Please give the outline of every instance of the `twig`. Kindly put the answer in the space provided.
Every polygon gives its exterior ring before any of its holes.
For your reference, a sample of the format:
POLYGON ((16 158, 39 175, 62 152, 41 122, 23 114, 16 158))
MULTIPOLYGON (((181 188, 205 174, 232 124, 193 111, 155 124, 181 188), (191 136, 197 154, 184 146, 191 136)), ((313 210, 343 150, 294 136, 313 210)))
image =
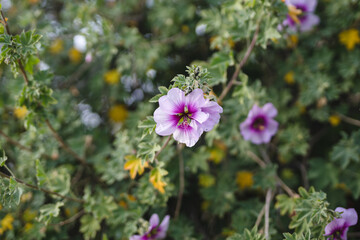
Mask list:
POLYGON ((265 236, 266 240, 269 240, 269 218, 270 204, 272 192, 271 188, 270 187, 267 191, 266 195, 265 210, 265 228, 264 233, 265 231, 265 236))
POLYGON ((353 125, 356 126, 360 127, 360 121, 356 119, 351 118, 341 114, 338 114, 343 121, 353 125))
MULTIPOLYGON (((298 194, 294 193, 295 192, 290 189, 277 175, 275 177, 277 182, 284 191, 291 197, 298 197, 298 194)), ((266 163, 261 159, 254 153, 250 151, 248 151, 247 154, 250 158, 258 164, 261 168, 265 168, 266 167, 266 163)))
POLYGON ((255 223, 255 227, 258 228, 259 224, 260 226, 261 220, 265 212, 265 204, 258 215, 257 219, 255 223))
POLYGON ((220 103, 227 94, 236 81, 237 78, 242 67, 244 66, 248 59, 256 43, 260 27, 260 20, 259 22, 256 29, 251 42, 243 58, 240 63, 236 66, 235 72, 234 72, 230 81, 226 87, 224 89, 220 95, 218 99, 218 103, 219 101, 220 103))
POLYGON ((24 79, 27 85, 29 84, 29 80, 24 67, 22 63, 21 59, 18 59, 17 61, 19 65, 19 67, 23 76, 24 79))
POLYGON ((6 31, 8 35, 11 35, 9 27, 5 16, 4 15, 2 10, 0 10, 2 18, 3 18, 4 26, 5 24, 6 31))
POLYGON ((32 152, 33 151, 29 148, 21 144, 15 140, 10 137, 2 131, 0 129, 0 135, 4 137, 8 142, 18 147, 19 148, 28 152, 32 152))
MULTIPOLYGON (((26 186, 33 189, 41 191, 48 194, 54 195, 63 199, 69 200, 71 201, 75 201, 81 203, 85 203, 85 201, 81 199, 64 196, 58 193, 42 188, 39 187, 25 182, 23 180, 13 177, 13 179, 17 182, 26 186)), ((0 176, 4 178, 10 179, 10 176, 7 175, 1 172, 0 171, 0 176)))
POLYGON ((154 158, 157 163, 157 158, 164 149, 165 149, 169 142, 171 138, 171 135, 170 135, 165 142, 159 151, 155 154, 154 158))
POLYGON ((84 214, 85 212, 86 211, 82 210, 80 211, 68 219, 58 223, 54 224, 50 224, 50 226, 56 227, 60 227, 73 222, 84 214))
POLYGON ((81 157, 68 146, 59 135, 53 127, 49 121, 49 120, 45 119, 46 124, 51 131, 57 141, 59 142, 61 147, 67 152, 72 155, 75 159, 79 160, 81 164, 86 165, 86 163, 85 159, 81 157))
POLYGON ((180 144, 182 145, 178 145, 177 150, 178 150, 179 162, 179 191, 178 196, 175 213, 174 215, 175 219, 179 216, 180 211, 181 207, 183 194, 185 185, 184 176, 184 163, 183 159, 182 150, 184 145, 180 144))

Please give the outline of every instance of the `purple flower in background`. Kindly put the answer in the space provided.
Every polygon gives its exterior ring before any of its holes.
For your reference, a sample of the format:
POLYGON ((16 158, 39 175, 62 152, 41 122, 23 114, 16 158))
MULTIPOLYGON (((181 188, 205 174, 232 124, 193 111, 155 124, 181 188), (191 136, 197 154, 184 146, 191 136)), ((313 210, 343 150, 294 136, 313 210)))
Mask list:
POLYGON ((170 218, 169 215, 166 215, 160 225, 159 224, 160 222, 159 217, 157 214, 153 214, 150 219, 149 223, 150 225, 147 232, 142 235, 135 235, 131 236, 129 240, 152 240, 161 239, 165 238, 169 223, 170 218))
POLYGON ((278 128, 278 122, 272 119, 277 115, 277 110, 272 103, 267 103, 261 108, 255 104, 249 112, 247 118, 244 122, 240 124, 240 129, 241 133, 245 140, 249 140, 255 144, 268 143, 273 135, 277 132, 278 128))
POLYGON ((302 32, 311 30, 315 25, 319 24, 320 20, 318 16, 313 13, 315 10, 317 4, 317 0, 285 0, 285 4, 287 5, 289 11, 287 17, 279 27, 279 30, 282 30, 283 27, 288 27, 291 31, 295 32, 299 29, 302 32))
POLYGON ((327 238, 327 240, 333 239, 334 240, 347 240, 347 233, 350 226, 353 226, 357 224, 358 220, 358 216, 356 210, 353 208, 346 209, 341 207, 337 207, 334 211, 341 213, 341 218, 339 218, 335 219, 331 222, 325 227, 325 232, 324 236, 331 236, 334 238, 327 238))
POLYGON ((203 131, 210 131, 219 121, 222 109, 216 102, 205 99, 202 89, 196 89, 187 95, 181 90, 177 88, 174 88, 168 91, 167 95, 163 96, 159 99, 159 108, 156 109, 154 113, 154 119, 157 124, 155 129, 156 133, 162 136, 167 136, 173 134, 174 139, 181 143, 185 143, 187 147, 192 147, 199 139, 203 131))

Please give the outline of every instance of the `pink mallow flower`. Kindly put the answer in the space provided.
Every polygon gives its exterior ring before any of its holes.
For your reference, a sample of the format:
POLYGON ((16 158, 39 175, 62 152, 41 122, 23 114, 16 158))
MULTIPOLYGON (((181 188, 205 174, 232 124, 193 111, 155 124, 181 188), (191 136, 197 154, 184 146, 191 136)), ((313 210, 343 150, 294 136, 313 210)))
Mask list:
POLYGON ((245 121, 240 124, 240 131, 245 140, 249 140, 255 144, 268 143, 273 135, 277 132, 278 128, 278 122, 272 119, 277 115, 277 110, 272 103, 267 103, 261 108, 255 104, 249 112, 247 117, 245 121))
POLYGON ((347 240, 347 233, 350 226, 353 226, 357 224, 358 220, 358 216, 356 210, 353 208, 346 209, 341 207, 337 207, 334 211, 341 213, 341 218, 336 218, 325 227, 325 232, 324 236, 332 236, 331 238, 327 238, 327 240, 333 239, 334 240, 347 240))
POLYGON ((129 240, 150 240, 163 239, 166 237, 166 233, 169 225, 169 221, 170 219, 169 215, 166 215, 160 225, 160 222, 159 217, 157 214, 153 214, 150 219, 149 223, 150 225, 147 232, 142 235, 135 235, 131 236, 129 240))
POLYGON ((318 16, 313 13, 315 10, 317 4, 317 0, 285 0, 285 4, 287 5, 289 11, 287 17, 279 27, 279 30, 282 30, 283 27, 288 27, 290 31, 295 32, 299 31, 303 32, 311 30, 315 25, 319 24, 320 20, 318 16))
POLYGON ((204 92, 200 89, 196 89, 187 95, 181 90, 177 88, 174 88, 168 91, 167 95, 163 96, 159 99, 159 108, 156 109, 154 113, 154 119, 157 124, 155 130, 158 135, 165 136, 173 134, 174 139, 181 143, 185 143, 189 147, 194 146, 204 131, 208 132, 220 121, 220 114, 224 110, 215 102, 204 98, 204 92))

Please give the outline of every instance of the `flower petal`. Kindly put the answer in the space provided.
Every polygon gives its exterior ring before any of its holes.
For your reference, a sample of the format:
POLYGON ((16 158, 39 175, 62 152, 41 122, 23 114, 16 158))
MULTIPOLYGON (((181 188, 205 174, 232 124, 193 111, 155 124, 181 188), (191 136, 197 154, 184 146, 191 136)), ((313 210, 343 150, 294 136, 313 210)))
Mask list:
POLYGON ((181 143, 185 143, 187 147, 191 147, 194 146, 199 139, 203 131, 196 121, 191 121, 189 126, 188 126, 185 128, 180 125, 179 127, 178 125, 173 135, 174 139, 181 143))
POLYGON ((159 105, 162 110, 170 114, 175 114, 180 113, 182 112, 186 102, 185 101, 185 93, 179 89, 178 88, 174 88, 170 90, 169 90, 167 94, 168 95, 162 96, 159 100, 159 105))
POLYGON ((337 212, 342 212, 341 215, 341 219, 344 219, 346 221, 346 225, 348 226, 352 226, 357 224, 358 220, 358 216, 356 210, 353 208, 346 209, 341 207, 339 207, 334 210, 337 212))
POLYGON ((207 100, 205 103, 204 107, 201 108, 203 112, 207 113, 209 114, 209 118, 203 123, 202 124, 202 128, 207 132, 213 129, 214 126, 219 123, 220 117, 220 113, 224 112, 223 111, 223 108, 216 102, 207 100))
POLYGON ((273 118, 276 116, 277 116, 278 111, 277 110, 272 103, 266 103, 262 108, 263 111, 268 117, 273 118))
POLYGON ((129 240, 142 240, 142 236, 138 235, 134 235, 130 237, 129 240))
POLYGON ((186 104, 188 105, 189 109, 192 107, 196 108, 200 108, 201 107, 205 104, 205 100, 203 91, 200 89, 196 89, 191 92, 191 93, 186 96, 186 104))
POLYGON ((153 214, 150 219, 149 222, 150 225, 149 228, 150 229, 159 225, 160 219, 159 221, 159 216, 157 214, 153 214))
POLYGON ((320 20, 320 18, 316 15, 312 13, 308 13, 305 17, 303 21, 301 22, 300 27, 300 31, 304 32, 306 31, 310 31, 314 26, 319 24, 320 20))
POLYGON ((338 231, 340 231, 345 228, 345 222, 347 222, 343 219, 334 219, 334 220, 327 225, 326 225, 325 229, 325 233, 324 236, 330 236, 337 232, 338 231))
POLYGON ((169 225, 170 217, 169 215, 166 215, 161 223, 159 228, 158 229, 158 233, 156 234, 156 238, 158 239, 162 239, 166 237, 166 233, 169 225))
POLYGON ((203 123, 204 122, 209 118, 209 114, 201 111, 198 111, 194 113, 193 114, 191 118, 191 119, 195 120, 200 123, 203 123))

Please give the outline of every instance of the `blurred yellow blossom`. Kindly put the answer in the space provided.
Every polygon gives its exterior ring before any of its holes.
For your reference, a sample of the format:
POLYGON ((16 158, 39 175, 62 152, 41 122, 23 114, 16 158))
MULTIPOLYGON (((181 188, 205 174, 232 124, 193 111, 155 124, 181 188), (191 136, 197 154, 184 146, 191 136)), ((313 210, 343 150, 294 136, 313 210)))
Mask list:
POLYGON ((37 212, 33 210, 30 210, 28 207, 24 212, 22 217, 25 222, 30 222, 36 218, 37 214, 37 212))
POLYGON ((40 1, 38 0, 29 0, 27 1, 31 4, 36 4, 40 1))
POLYGON ((0 224, 1 226, 0 230, 0 234, 1 234, 6 231, 8 230, 12 230, 13 229, 13 225, 12 224, 14 220, 13 216, 9 213, 1 220, 0 224))
POLYGON ((331 115, 328 120, 329 120, 330 124, 335 127, 336 126, 338 126, 340 124, 341 120, 339 116, 337 115, 331 115))
POLYGON ((300 113, 301 114, 305 114, 306 112, 306 107, 299 102, 298 100, 295 104, 298 108, 300 113))
POLYGON ((186 34, 187 33, 191 30, 190 29, 187 25, 182 25, 181 27, 181 31, 186 34))
POLYGON ((137 174, 141 175, 144 171, 144 168, 148 167, 148 163, 142 164, 142 160, 139 158, 137 158, 133 155, 128 155, 124 157, 127 161, 124 166, 124 169, 130 171, 130 176, 133 180, 135 178, 137 174))
POLYGON ((118 104, 110 108, 109 112, 108 113, 109 118, 114 122, 118 123, 119 122, 123 122, 127 119, 128 115, 128 112, 124 105, 122 105, 118 104))
POLYGON ((127 203, 123 200, 120 200, 118 204, 120 206, 125 209, 129 208, 128 207, 127 203))
POLYGON ((2 205, 0 203, 0 211, 2 209, 2 205))
POLYGON ((127 196, 129 200, 133 202, 136 201, 136 197, 132 195, 128 194, 127 196))
POLYGON ((27 106, 21 106, 23 107, 18 107, 14 109, 14 114, 18 119, 22 119, 27 115, 28 111, 26 107, 27 106))
POLYGON ((295 48, 297 46, 298 42, 298 36, 296 35, 290 35, 287 40, 287 46, 290 48, 295 48))
POLYGON ((218 164, 225 158, 227 149, 226 145, 223 142, 215 140, 214 143, 214 148, 213 146, 210 150, 210 156, 208 160, 213 162, 216 164, 218 164))
POLYGON ((115 69, 107 71, 104 75, 104 81, 109 84, 112 85, 117 84, 119 81, 121 76, 120 72, 119 72, 115 69))
POLYGON ((167 171, 166 171, 162 169, 156 168, 151 171, 149 180, 152 184, 159 192, 163 194, 165 193, 165 189, 163 188, 167 185, 163 180, 163 176, 167 175, 167 171))
POLYGON ((349 50, 350 50, 354 49, 355 45, 360 43, 359 31, 356 29, 353 28, 348 30, 342 31, 339 35, 339 41, 349 50))
POLYGON ((26 223, 24 227, 24 231, 27 232, 33 228, 33 224, 31 223, 26 223))
POLYGON ((50 53, 55 55, 61 53, 59 52, 63 51, 63 40, 58 38, 59 39, 55 39, 50 46, 49 51, 50 49, 50 53))
POLYGON ((72 63, 76 64, 80 63, 82 59, 82 55, 80 51, 75 48, 71 48, 68 53, 69 58, 72 63))
POLYGON ((236 182, 238 186, 241 190, 243 190, 252 186, 253 186, 254 183, 253 178, 253 173, 249 171, 238 171, 236 177, 236 182))
POLYGON ((199 185, 205 188, 213 186, 215 183, 215 177, 209 174, 200 174, 199 177, 199 185))
POLYGON ((21 202, 23 203, 29 201, 30 199, 31 201, 32 195, 33 197, 32 192, 26 192, 28 193, 24 193, 21 197, 21 202))
POLYGON ((295 83, 294 76, 294 72, 292 71, 290 71, 286 73, 284 77, 285 82, 290 85, 291 85, 295 83))
POLYGON ((208 201, 204 201, 201 203, 201 207, 202 211, 206 211, 209 207, 210 206, 210 202, 208 201))

